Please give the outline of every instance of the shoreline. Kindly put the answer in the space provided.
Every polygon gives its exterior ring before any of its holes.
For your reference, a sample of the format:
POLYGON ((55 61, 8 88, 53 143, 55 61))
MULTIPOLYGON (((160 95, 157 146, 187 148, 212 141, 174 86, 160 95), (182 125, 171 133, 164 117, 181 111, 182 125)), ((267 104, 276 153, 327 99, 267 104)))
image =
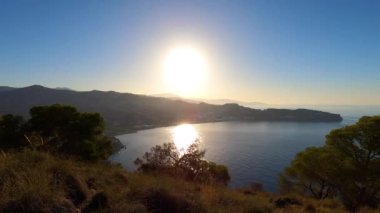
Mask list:
POLYGON ((345 120, 342 117, 342 120, 338 121, 302 121, 282 120, 276 120, 278 121, 272 120, 245 120, 237 119, 210 121, 206 121, 188 122, 184 121, 184 122, 173 123, 171 124, 159 125, 153 126, 155 125, 142 125, 145 127, 136 127, 138 128, 129 129, 125 131, 111 131, 113 130, 109 131, 114 133, 110 134, 109 135, 109 136, 114 137, 121 136, 119 135, 131 134, 136 133, 140 131, 153 129, 167 127, 175 126, 183 124, 204 124, 209 123, 230 122, 285 122, 306 123, 341 123, 345 120))

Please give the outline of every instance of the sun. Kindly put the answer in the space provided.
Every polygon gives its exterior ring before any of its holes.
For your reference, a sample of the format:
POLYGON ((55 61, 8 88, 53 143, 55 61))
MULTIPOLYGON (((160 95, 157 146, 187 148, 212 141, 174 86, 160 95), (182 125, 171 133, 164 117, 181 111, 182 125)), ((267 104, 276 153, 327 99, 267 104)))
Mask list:
POLYGON ((166 84, 171 93, 172 92, 182 96, 186 96, 193 95, 198 90, 199 90, 206 76, 206 64, 204 58, 200 52, 195 49, 191 47, 177 47, 169 52, 164 61, 163 66, 164 76, 166 84))

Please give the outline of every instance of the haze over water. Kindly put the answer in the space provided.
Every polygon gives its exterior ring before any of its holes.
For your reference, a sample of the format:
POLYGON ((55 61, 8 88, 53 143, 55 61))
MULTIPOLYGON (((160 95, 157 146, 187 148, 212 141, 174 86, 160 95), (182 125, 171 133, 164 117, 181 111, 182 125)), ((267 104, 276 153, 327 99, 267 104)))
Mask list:
MULTIPOLYGON (((186 128, 181 127, 165 127, 141 131, 131 134, 120 135, 118 138, 125 144, 127 148, 112 156, 110 160, 114 162, 119 162, 130 171, 135 169, 133 162, 137 157, 140 157, 153 146, 173 141, 173 134, 175 134, 175 129, 190 129, 190 133, 185 131, 182 133, 192 137, 196 134, 199 138, 200 142, 202 148, 206 149, 206 159, 217 163, 226 165, 230 171, 231 179, 230 187, 237 187, 246 186, 253 182, 258 182, 262 183, 265 189, 271 191, 277 191, 278 187, 277 182, 278 174, 287 166, 297 153, 305 149, 306 147, 323 145, 325 136, 333 129, 339 128, 345 125, 354 123, 356 119, 346 119, 341 123, 314 123, 292 122, 227 122, 196 124, 186 125, 186 128)), ((174 141, 177 144, 182 142, 174 141)))

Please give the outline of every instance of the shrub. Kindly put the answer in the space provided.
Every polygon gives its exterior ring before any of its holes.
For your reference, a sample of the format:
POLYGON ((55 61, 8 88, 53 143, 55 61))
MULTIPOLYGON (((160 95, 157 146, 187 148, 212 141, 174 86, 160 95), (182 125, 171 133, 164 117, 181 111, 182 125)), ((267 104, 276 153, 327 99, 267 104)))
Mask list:
POLYGON ((163 173, 193 181, 205 183, 217 183, 225 185, 230 181, 230 175, 226 166, 203 160, 205 154, 205 150, 200 150, 197 143, 191 145, 184 154, 180 154, 173 143, 166 143, 161 146, 159 145, 152 147, 150 152, 146 152, 141 159, 137 158, 134 163, 138 166, 138 170, 147 173, 163 173))

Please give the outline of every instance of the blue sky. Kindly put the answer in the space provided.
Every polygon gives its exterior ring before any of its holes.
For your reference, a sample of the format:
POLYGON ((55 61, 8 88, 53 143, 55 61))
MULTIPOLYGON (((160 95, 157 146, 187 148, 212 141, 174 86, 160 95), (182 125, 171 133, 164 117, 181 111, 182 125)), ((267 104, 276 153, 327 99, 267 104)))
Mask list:
POLYGON ((380 14, 380 1, 370 1, 331 0, 325 1, 308 0, 248 1, 217 0, 185 1, 40 1, 36 0, 18 1, 10 1, 2 0, 0 6, 0 85, 14 86, 18 87, 36 84, 52 87, 64 86, 79 90, 90 90, 94 89, 149 94, 172 92, 164 83, 160 66, 162 60, 170 49, 179 45, 186 45, 196 47, 207 60, 209 71, 207 80, 201 90, 192 95, 203 98, 227 98, 245 101, 255 101, 276 104, 380 104, 380 14))

